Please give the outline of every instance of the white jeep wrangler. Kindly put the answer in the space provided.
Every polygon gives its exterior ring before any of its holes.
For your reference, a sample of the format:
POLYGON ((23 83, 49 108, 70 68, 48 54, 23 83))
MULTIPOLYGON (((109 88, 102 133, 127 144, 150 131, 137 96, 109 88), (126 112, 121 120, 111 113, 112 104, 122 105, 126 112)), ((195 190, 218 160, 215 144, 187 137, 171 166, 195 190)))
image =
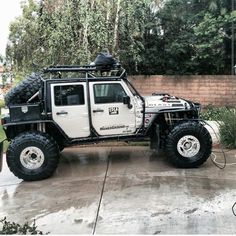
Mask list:
MULTIPOLYGON (((7 94, 5 98, 6 104, 9 108, 9 114, 1 119, 7 139, 10 143, 6 153, 7 164, 12 172, 18 177, 28 181, 45 179, 52 175, 58 164, 60 151, 65 147, 77 144, 94 143, 107 140, 128 141, 150 139, 150 145, 152 149, 164 149, 168 158, 175 166, 183 168, 190 168, 199 166, 207 160, 211 153, 212 145, 211 136, 202 123, 198 120, 200 105, 195 103, 162 93, 153 93, 152 96, 144 97, 140 95, 128 80, 125 70, 118 63, 107 66, 96 65, 92 66, 61 66, 45 68, 42 75, 33 74, 24 80, 7 94), (77 74, 73 77, 64 77, 64 72, 68 75, 77 74), (44 77, 50 74, 49 78, 44 77)), ((3 146, 1 142, 1 154, 3 146)))

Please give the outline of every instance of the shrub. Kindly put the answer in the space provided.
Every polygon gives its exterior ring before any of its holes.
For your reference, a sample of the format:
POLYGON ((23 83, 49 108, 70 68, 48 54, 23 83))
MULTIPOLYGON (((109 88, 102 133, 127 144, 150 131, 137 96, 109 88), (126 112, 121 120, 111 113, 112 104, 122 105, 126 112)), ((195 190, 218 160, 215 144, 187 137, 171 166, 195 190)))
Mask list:
POLYGON ((209 106, 206 106, 200 114, 200 118, 205 120, 216 121, 220 120, 222 115, 228 110, 230 109, 226 107, 223 107, 217 108, 211 105, 207 105, 209 106))
POLYGON ((0 108, 1 108, 5 107, 5 103, 4 100, 0 99, 0 108))
POLYGON ((28 222, 24 223, 26 224, 21 225, 14 222, 10 222, 6 220, 6 218, 0 220, 1 225, 2 223, 2 229, 0 229, 0 234, 13 234, 24 235, 29 234, 34 235, 38 234, 42 235, 43 234, 42 231, 37 230, 37 225, 36 227, 35 222, 34 220, 33 226, 30 226, 28 222))
POLYGON ((236 110, 234 109, 230 109, 232 110, 228 110, 221 114, 219 125, 220 137, 222 143, 225 147, 230 148, 236 148, 236 110))
POLYGON ((203 111, 200 115, 200 118, 205 120, 218 121, 219 127, 219 133, 221 142, 225 147, 230 148, 236 148, 236 110, 232 108, 223 107, 219 108, 216 108, 211 105, 206 106, 203 111))

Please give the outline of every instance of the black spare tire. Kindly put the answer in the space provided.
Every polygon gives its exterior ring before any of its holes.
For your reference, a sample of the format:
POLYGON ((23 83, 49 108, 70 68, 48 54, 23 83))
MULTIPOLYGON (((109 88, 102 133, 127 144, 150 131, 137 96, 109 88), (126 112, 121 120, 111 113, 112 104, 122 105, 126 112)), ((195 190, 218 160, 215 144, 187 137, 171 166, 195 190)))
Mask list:
POLYGON ((35 73, 33 73, 24 79, 17 85, 13 88, 9 90, 5 97, 5 104, 6 106, 15 105, 23 103, 25 103, 37 92, 38 92, 41 87, 41 77, 37 74, 35 73))

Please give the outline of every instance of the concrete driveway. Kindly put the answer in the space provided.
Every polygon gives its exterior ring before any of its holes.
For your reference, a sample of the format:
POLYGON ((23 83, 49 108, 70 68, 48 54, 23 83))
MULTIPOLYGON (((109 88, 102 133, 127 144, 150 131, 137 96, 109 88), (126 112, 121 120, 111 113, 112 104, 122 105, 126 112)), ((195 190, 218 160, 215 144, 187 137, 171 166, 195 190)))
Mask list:
MULTIPOLYGON (((4 168, 0 176, 0 218, 7 216, 8 220, 23 223, 27 221, 32 222, 34 218, 39 229, 45 233, 49 232, 55 234, 182 234, 236 234, 236 218, 232 212, 232 206, 236 200, 236 163, 235 151, 227 152, 227 167, 223 170, 216 168, 210 160, 200 168, 194 169, 177 169, 170 165, 162 155, 157 155, 146 147, 91 147, 81 148, 68 148, 62 152, 60 164, 54 176, 47 180, 36 182, 23 182, 12 175, 4 162, 4 168)), ((222 162, 221 155, 217 152, 215 158, 217 162, 222 162)))

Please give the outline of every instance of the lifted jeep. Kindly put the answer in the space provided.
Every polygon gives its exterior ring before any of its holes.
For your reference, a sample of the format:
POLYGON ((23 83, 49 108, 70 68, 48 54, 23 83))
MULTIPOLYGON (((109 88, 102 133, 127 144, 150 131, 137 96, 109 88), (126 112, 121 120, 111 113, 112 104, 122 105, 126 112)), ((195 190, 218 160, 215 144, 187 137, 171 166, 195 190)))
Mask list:
POLYGON ((12 172, 18 177, 27 181, 41 180, 50 177, 58 166, 59 154, 65 147, 77 144, 94 143, 107 140, 127 141, 149 139, 151 148, 156 150, 164 149, 169 160, 176 166, 182 168, 191 168, 199 166, 207 160, 211 153, 212 145, 211 136, 202 123, 198 120, 200 105, 192 102, 175 97, 165 93, 154 93, 150 96, 144 97, 134 88, 127 78, 125 70, 118 63, 111 66, 59 66, 46 68, 41 75, 34 74, 20 83, 17 87, 12 89, 6 96, 6 103, 9 108, 9 114, 1 119, 7 139, 10 143, 6 153, 7 164, 12 172), (79 74, 74 77, 65 78, 64 73, 68 75, 79 74))

